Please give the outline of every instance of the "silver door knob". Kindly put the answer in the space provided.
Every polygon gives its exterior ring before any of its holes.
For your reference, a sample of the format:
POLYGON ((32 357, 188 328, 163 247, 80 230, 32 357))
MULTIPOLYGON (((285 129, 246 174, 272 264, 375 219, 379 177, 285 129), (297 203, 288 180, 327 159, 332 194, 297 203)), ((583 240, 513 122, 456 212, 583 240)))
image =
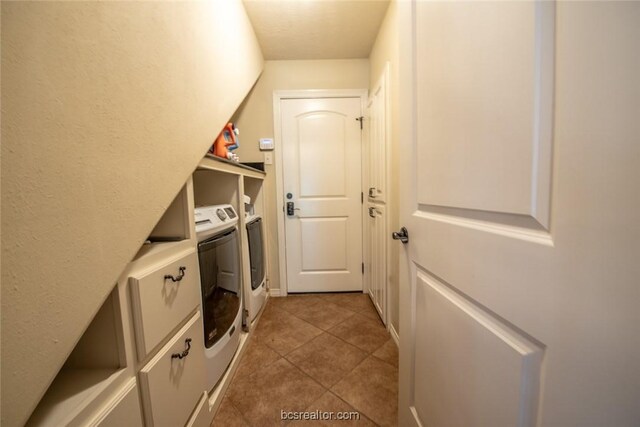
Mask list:
POLYGON ((404 227, 403 226, 399 232, 393 232, 391 237, 395 240, 399 240, 404 244, 408 243, 409 239, 408 230, 404 227))

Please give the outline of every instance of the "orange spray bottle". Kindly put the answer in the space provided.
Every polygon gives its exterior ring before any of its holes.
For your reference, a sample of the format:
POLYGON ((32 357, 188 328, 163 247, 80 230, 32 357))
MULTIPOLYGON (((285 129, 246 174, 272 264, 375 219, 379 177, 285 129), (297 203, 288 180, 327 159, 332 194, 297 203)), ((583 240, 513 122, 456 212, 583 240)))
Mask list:
POLYGON ((233 127, 234 127, 232 123, 228 123, 223 129, 218 136, 214 144, 213 151, 213 155, 227 159, 229 158, 229 153, 227 147, 231 146, 236 144, 236 138, 233 127))

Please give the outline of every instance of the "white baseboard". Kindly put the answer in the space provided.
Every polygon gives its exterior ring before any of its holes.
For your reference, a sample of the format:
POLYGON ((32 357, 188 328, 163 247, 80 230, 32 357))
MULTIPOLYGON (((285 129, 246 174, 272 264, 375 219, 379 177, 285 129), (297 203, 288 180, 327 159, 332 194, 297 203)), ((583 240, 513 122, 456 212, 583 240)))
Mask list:
POLYGON ((399 336, 396 330, 391 322, 389 322, 389 331, 391 335, 392 338, 398 347, 399 347, 399 336))
POLYGON ((270 289, 269 292, 269 296, 272 297, 280 297, 281 295, 280 289, 278 288, 274 289, 270 289))

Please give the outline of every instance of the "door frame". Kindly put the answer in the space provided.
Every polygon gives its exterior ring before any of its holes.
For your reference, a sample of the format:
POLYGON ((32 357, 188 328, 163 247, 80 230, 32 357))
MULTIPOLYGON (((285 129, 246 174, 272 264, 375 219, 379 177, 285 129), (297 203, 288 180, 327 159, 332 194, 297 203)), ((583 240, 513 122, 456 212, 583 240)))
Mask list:
MULTIPOLYGON (((273 95, 273 103, 274 137, 276 165, 276 195, 277 199, 276 210, 278 234, 279 274, 280 288, 278 293, 272 296, 286 296, 288 292, 285 229, 284 200, 284 184, 283 180, 284 172, 282 142, 281 101, 289 99, 345 98, 359 98, 361 103, 361 115, 365 112, 368 93, 368 89, 304 89, 302 90, 274 90, 273 95)), ((363 191, 364 173, 361 155, 361 192, 363 191)), ((363 204, 361 204, 361 218, 362 214, 363 204)), ((364 145, 361 137, 361 146, 364 145)))

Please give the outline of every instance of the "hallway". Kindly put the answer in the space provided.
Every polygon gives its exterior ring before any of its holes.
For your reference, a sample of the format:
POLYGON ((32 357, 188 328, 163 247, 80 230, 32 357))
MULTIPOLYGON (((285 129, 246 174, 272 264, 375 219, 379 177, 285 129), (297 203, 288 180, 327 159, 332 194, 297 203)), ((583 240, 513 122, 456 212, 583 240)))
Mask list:
POLYGON ((398 353, 396 345, 381 323, 368 295, 355 293, 290 295, 285 298, 270 298, 267 304, 213 422, 212 426, 260 426, 283 425, 290 422, 281 420, 281 411, 323 411, 335 413, 357 411, 361 417, 356 421, 293 421, 288 425, 339 425, 386 426, 397 425, 398 353))

